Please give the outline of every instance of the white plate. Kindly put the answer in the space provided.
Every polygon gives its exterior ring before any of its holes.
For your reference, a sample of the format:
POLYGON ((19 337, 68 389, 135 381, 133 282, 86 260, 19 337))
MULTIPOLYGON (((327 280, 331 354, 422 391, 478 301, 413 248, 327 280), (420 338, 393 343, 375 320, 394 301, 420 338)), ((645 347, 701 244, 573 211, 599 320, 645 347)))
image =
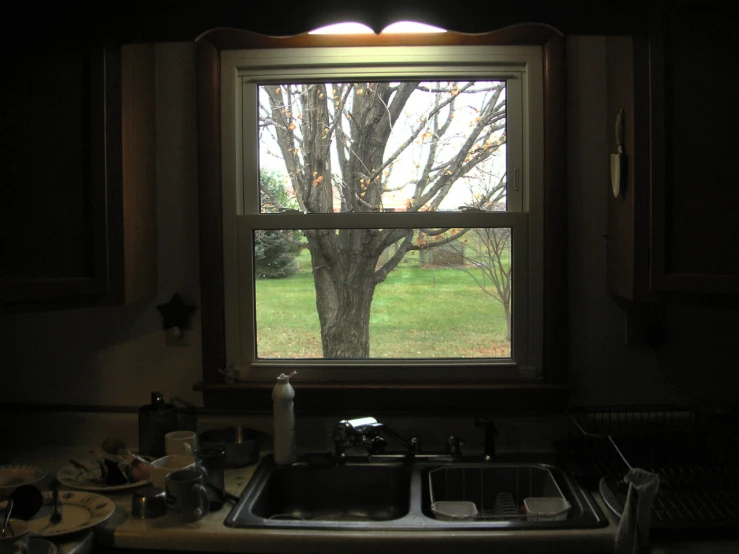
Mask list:
MULTIPOLYGON (((104 496, 88 492, 59 490, 59 509, 62 515, 62 519, 59 523, 53 524, 49 521, 53 510, 53 500, 51 491, 43 491, 43 504, 39 511, 28 523, 31 536, 42 537, 53 537, 76 532, 91 528, 108 519, 115 510, 115 503, 110 499, 104 496)), ((8 502, 2 502, 0 506, 0 510, 4 510, 8 502)))
POLYGON ((37 483, 46 477, 47 473, 39 467, 34 465, 0 465, 0 499, 6 499, 15 488, 21 485, 37 483))
POLYGON ((96 492, 110 492, 121 491, 136 488, 150 483, 150 479, 136 481, 119 485, 102 485, 95 481, 90 481, 90 473, 78 468, 70 464, 58 470, 56 477, 60 484, 73 489, 96 492))

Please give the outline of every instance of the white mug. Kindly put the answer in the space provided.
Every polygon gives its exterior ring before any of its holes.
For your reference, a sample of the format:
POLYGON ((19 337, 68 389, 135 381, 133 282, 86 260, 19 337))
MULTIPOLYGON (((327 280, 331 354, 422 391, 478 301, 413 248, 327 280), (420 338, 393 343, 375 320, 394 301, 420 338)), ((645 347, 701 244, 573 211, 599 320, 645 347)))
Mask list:
POLYGON ((9 519, 5 536, 0 538, 0 554, 27 554, 29 551, 29 529, 26 521, 15 519, 9 519))
POLYGON ((149 467, 149 475, 153 485, 160 488, 165 488, 165 482, 167 475, 175 471, 186 469, 195 469, 196 465, 195 457, 182 455, 169 455, 158 459, 151 463, 149 467))
POLYGON ((192 455, 198 446, 197 434, 194 431, 182 430, 180 431, 173 431, 165 434, 165 453, 168 455, 192 455))

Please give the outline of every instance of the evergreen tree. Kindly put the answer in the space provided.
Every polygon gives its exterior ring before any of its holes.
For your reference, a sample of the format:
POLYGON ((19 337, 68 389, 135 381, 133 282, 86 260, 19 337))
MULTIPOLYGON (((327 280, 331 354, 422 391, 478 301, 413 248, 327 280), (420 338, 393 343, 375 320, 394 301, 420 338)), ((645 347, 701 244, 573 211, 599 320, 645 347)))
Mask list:
MULTIPOLYGON (((256 278, 271 279, 285 278, 297 272, 299 268, 297 261, 299 248, 284 235, 282 231, 276 230, 260 230, 255 233, 254 256, 255 272, 256 278)), ((273 206, 288 206, 290 202, 289 194, 281 183, 282 179, 275 171, 261 170, 260 175, 262 209, 266 211, 271 211, 273 206)))

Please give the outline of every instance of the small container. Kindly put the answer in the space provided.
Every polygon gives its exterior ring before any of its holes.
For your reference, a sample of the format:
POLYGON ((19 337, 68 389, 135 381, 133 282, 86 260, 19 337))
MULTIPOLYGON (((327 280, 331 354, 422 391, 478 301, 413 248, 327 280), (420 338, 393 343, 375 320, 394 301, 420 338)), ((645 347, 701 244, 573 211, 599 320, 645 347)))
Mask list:
POLYGON ((137 488, 132 495, 132 502, 131 515, 136 518, 145 519, 160 517, 166 514, 166 494, 163 488, 151 486, 137 488))
POLYGON ((436 519, 448 521, 454 521, 472 519, 479 514, 476 504, 470 501, 438 501, 431 504, 432 511, 435 515, 436 519))
POLYGON ((524 499, 524 504, 526 511, 528 521, 557 521, 566 520, 572 505, 562 497, 530 497, 524 499))

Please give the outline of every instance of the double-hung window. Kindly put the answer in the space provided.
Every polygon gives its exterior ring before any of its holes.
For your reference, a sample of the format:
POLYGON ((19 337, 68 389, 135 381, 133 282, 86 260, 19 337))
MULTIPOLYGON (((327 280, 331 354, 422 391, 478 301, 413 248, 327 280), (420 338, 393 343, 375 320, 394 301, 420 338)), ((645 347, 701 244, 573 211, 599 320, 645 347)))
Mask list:
POLYGON ((301 380, 367 382, 532 380, 540 376, 542 355, 543 223, 543 116, 542 49, 537 46, 402 46, 386 47, 302 48, 221 51, 221 122, 226 350, 227 362, 239 368, 239 380, 271 380, 287 367, 300 369, 301 380))

